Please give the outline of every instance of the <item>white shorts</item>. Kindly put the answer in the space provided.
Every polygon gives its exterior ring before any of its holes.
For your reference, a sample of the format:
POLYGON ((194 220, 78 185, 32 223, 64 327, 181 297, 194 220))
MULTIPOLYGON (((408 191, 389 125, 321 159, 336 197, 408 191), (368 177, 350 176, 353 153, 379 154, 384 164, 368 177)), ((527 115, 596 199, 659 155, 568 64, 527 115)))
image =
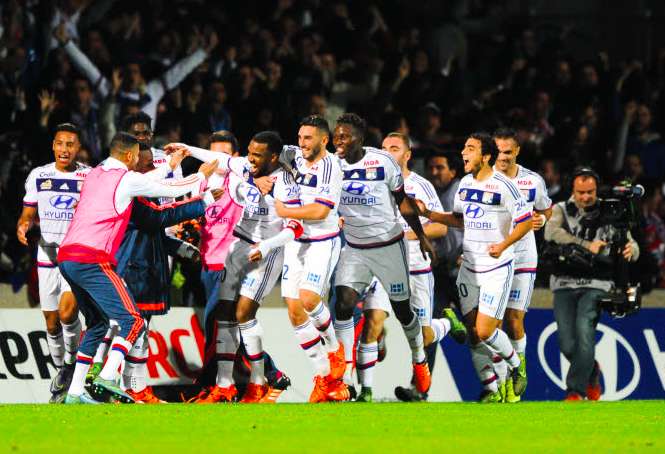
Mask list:
POLYGON ((507 306, 508 308, 521 311, 526 312, 529 306, 531 299, 534 287, 536 276, 536 272, 515 272, 513 278, 512 285, 507 306))
POLYGON ((368 249, 358 249, 345 245, 341 252, 335 278, 335 286, 344 286, 352 288, 360 295, 368 287, 375 276, 380 281, 392 301, 403 301, 409 299, 410 295, 409 286, 408 249, 407 240, 403 239, 391 245, 368 249))
POLYGON ((248 258, 252 245, 243 240, 239 239, 230 246, 225 265, 225 270, 220 284, 219 299, 226 301, 235 301, 241 295, 251 299, 257 303, 261 303, 262 299, 270 292, 277 282, 282 268, 284 254, 282 247, 271 250, 260 262, 250 262, 248 258))
POLYGON ((502 321, 507 306, 513 275, 513 268, 512 261, 505 265, 490 271, 477 273, 469 270, 463 264, 460 268, 457 280, 458 293, 460 297, 461 309, 463 316, 478 307, 479 312, 502 321))
POLYGON ((57 311, 58 309, 61 296, 64 292, 71 292, 70 285, 61 274, 57 266, 51 267, 45 267, 39 266, 38 270, 39 292, 41 311, 57 311))
POLYGON ((329 290, 331 277, 339 258, 340 252, 340 237, 336 237, 322 241, 304 242, 293 241, 285 245, 284 260, 282 272, 282 298, 299 299, 299 290, 309 290, 324 298, 329 290))
MULTIPOLYGON (((410 290, 411 294, 410 299, 410 305, 420 322, 421 326, 430 326, 432 317, 434 288, 434 278, 432 272, 420 274, 411 274, 409 278, 410 290)), ((366 291, 366 295, 363 301, 363 310, 368 310, 372 309, 381 310, 390 314, 392 310, 388 295, 383 287, 375 277, 366 291)))

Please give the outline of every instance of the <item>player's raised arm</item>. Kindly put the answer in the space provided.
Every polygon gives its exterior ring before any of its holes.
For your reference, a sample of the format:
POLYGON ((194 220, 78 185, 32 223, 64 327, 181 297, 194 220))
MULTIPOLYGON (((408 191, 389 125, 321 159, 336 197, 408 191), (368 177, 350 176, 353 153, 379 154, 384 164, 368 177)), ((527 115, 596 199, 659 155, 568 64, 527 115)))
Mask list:
POLYGON ((171 143, 164 146, 163 150, 168 154, 171 154, 179 150, 185 150, 187 154, 201 161, 206 162, 217 161, 217 167, 222 170, 229 170, 242 178, 246 164, 246 159, 241 157, 232 157, 231 155, 221 154, 217 152, 196 147, 182 143, 171 143))

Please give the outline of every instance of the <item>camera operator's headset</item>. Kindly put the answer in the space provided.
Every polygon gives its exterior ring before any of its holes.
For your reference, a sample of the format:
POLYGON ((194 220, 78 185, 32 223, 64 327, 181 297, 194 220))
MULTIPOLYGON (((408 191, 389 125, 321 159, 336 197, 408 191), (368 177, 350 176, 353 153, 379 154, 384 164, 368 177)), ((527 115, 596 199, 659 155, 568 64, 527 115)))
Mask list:
MULTIPOLYGON (((590 167, 586 166, 579 166, 574 169, 572 174, 570 177, 569 185, 572 191, 573 184, 576 178, 582 176, 588 176, 594 178, 596 182, 597 186, 600 186, 600 178, 597 172, 590 167)), ((566 202, 566 211, 569 216, 574 216, 577 214, 578 210, 577 206, 570 200, 566 202)))

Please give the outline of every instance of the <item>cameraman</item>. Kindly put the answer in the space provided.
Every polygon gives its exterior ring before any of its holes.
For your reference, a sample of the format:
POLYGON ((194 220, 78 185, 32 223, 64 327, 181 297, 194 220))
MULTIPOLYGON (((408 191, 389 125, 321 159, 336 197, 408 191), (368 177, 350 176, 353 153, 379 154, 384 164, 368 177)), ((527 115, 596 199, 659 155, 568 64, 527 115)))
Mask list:
MULTIPOLYGON (((594 357, 595 347, 595 331, 600 315, 600 308, 597 299, 604 295, 614 287, 614 283, 611 279, 594 277, 582 278, 559 275, 551 275, 550 286, 554 294, 554 313, 558 328, 559 348, 571 364, 566 379, 567 393, 565 401, 583 400, 585 395, 591 400, 598 400, 601 393, 599 378, 600 372, 594 357)), ((544 235, 545 239, 561 245, 575 243, 587 249, 594 255, 609 255, 611 245, 608 244, 615 232, 612 225, 585 226, 584 218, 598 208, 597 188, 599 179, 597 173, 587 167, 577 168, 573 175, 572 195, 568 201, 563 201, 554 205, 551 218, 545 227, 544 235)), ((622 254, 626 261, 637 261, 640 249, 628 231, 628 243, 623 247, 622 254)))

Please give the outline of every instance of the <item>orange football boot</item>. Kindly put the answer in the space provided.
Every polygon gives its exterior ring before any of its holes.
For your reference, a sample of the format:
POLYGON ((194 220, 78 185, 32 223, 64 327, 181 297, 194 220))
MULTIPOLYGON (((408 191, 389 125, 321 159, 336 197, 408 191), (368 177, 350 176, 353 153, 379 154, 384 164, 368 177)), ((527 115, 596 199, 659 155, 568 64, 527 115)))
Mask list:
POLYGON ((325 378, 319 375, 314 377, 314 387, 310 396, 309 401, 311 403, 315 403, 326 402, 328 399, 327 392, 328 394, 328 389, 327 382, 325 378))
POLYGON ((420 363, 413 363, 413 372, 415 381, 415 385, 418 392, 423 393, 427 393, 431 385, 431 376, 427 361, 426 360, 420 363))
POLYGON ((267 394, 269 389, 268 385, 260 385, 252 383, 249 383, 245 392, 245 393, 239 403, 259 403, 263 397, 267 394))
POLYGON ((327 385, 327 391, 326 395, 328 401, 335 402, 339 402, 348 401, 350 398, 350 392, 347 385, 343 381, 339 379, 333 379, 332 374, 325 378, 327 385))
POLYGON ((200 404, 204 404, 224 402, 233 402, 237 396, 237 390, 235 386, 231 385, 228 387, 221 387, 216 385, 211 388, 208 394, 200 397, 193 402, 200 404))
POLYGON ((134 399, 135 403, 154 404, 166 403, 166 401, 159 399, 154 393, 151 386, 149 386, 138 392, 129 389, 125 391, 128 395, 134 399))

